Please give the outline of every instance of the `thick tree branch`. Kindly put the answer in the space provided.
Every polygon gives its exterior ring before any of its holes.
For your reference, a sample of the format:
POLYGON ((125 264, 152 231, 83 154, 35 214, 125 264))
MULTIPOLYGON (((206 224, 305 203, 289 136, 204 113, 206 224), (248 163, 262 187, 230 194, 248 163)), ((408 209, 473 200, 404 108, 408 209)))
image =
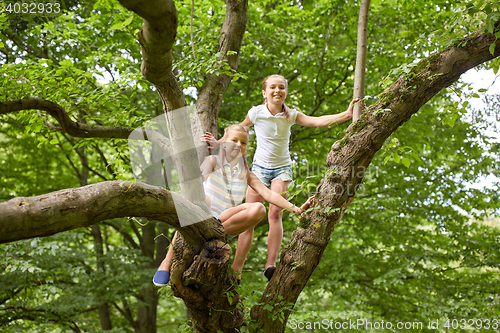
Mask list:
MULTIPOLYGON (((242 301, 236 296, 229 303, 226 291, 235 289, 234 276, 230 273, 229 260, 229 249, 225 242, 225 234, 222 225, 212 218, 202 221, 206 214, 203 209, 193 204, 179 195, 161 188, 138 182, 129 182, 117 180, 99 183, 78 188, 59 191, 44 195, 30 198, 18 197, 0 204, 0 243, 4 243, 27 238, 48 236, 60 232, 96 224, 101 221, 116 218, 134 216, 165 222, 175 227, 182 237, 177 237, 176 248, 177 259, 173 263, 171 274, 175 293, 182 296, 186 303, 191 305, 192 314, 204 314, 212 305, 218 308, 227 308, 231 310, 212 316, 211 325, 218 325, 221 321, 230 322, 232 327, 240 327, 243 320, 243 312, 239 306, 242 301), (200 290, 198 281, 192 274, 203 274, 212 280, 200 290), (188 223, 187 219, 192 219, 193 224, 181 228, 178 213, 188 223), (226 279, 220 280, 221 274, 226 279)), ((147 231, 151 237, 149 242, 141 241, 141 249, 148 246, 154 237, 154 227, 146 226, 147 231)))
MULTIPOLYGON (((262 307, 266 304, 294 304, 318 263, 334 229, 352 200, 368 166, 376 152, 381 148, 384 142, 396 129, 407 121, 429 100, 441 90, 456 81, 466 71, 480 64, 500 56, 500 43, 496 44, 494 55, 489 52, 490 45, 495 42, 495 35, 476 32, 442 51, 422 60, 409 74, 400 77, 395 84, 380 96, 379 101, 365 112, 356 123, 350 125, 344 138, 333 145, 327 159, 328 171, 318 188, 313 211, 304 215, 288 246, 282 253, 280 263, 261 300, 263 305, 257 305, 252 308, 252 318, 258 322, 260 328, 270 332, 282 332, 285 326, 278 320, 270 320, 269 311, 262 307), (332 210, 325 210, 328 206, 332 210)), ((291 311, 284 309, 287 318, 291 311)))
POLYGON ((121 138, 126 139, 132 131, 132 129, 118 127, 106 127, 89 125, 73 121, 69 116, 66 110, 58 104, 38 97, 26 98, 25 99, 0 102, 0 115, 9 113, 18 112, 24 110, 43 110, 56 119, 64 131, 65 132, 74 137, 91 138, 121 138))
POLYGON ((139 32, 138 39, 141 45, 142 59, 141 71, 144 78, 154 84, 163 102, 165 110, 174 110, 185 106, 186 102, 182 91, 172 70, 172 47, 175 41, 178 23, 176 7, 173 0, 120 0, 121 5, 134 12, 143 18, 143 23, 141 31, 139 32))
POLYGON ((141 44, 143 62, 141 67, 142 73, 146 79, 154 84, 162 82, 168 79, 172 72, 172 57, 171 52, 173 43, 174 43, 178 25, 177 12, 173 1, 169 0, 150 0, 146 1, 130 0, 121 0, 120 2, 123 6, 139 15, 143 20, 143 25, 138 37, 141 44))
POLYGON ((46 236, 76 228, 89 226, 108 219, 132 216, 149 218, 167 223, 178 229, 186 241, 195 244, 202 244, 208 239, 218 237, 224 238, 224 232, 221 225, 217 223, 212 219, 192 225, 181 228, 174 203, 174 198, 190 211, 193 219, 201 220, 201 208, 194 205, 177 194, 158 187, 152 186, 139 182, 121 181, 117 180, 104 182, 73 189, 68 189, 33 197, 19 197, 0 203, 0 243, 4 243, 29 238, 46 236))

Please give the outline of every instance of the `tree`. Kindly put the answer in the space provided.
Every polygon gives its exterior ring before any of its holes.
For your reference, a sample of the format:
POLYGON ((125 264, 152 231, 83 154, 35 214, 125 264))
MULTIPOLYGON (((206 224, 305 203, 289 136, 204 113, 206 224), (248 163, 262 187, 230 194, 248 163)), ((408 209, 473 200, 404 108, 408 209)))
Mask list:
MULTIPOLYGON (((333 231, 354 195, 363 178, 366 168, 387 137, 419 110, 421 106, 443 88, 454 82, 464 71, 500 55, 498 46, 490 54, 490 46, 495 40, 494 34, 478 32, 458 41, 453 45, 425 59, 393 84, 355 125, 348 128, 346 135, 333 146, 327 161, 328 169, 319 187, 316 208, 304 216, 283 254, 276 276, 270 283, 261 301, 252 311, 252 316, 265 331, 282 331, 285 325, 279 319, 287 319, 293 304, 318 263, 333 231)), ((50 234, 125 216, 138 216, 168 223, 178 229, 183 236, 184 242, 176 242, 177 259, 172 272, 173 291, 183 298, 192 317, 200 329, 220 328, 225 332, 242 325, 243 316, 238 295, 234 290, 234 282, 228 269, 228 255, 223 256, 222 262, 211 262, 210 256, 198 255, 204 247, 210 252, 214 244, 217 248, 225 236, 213 220, 181 229, 172 209, 172 192, 137 183, 114 181, 104 182, 29 198, 18 197, 2 203, 2 238, 4 242, 50 234), (94 194, 89 202, 89 193, 94 194), (207 239, 215 239, 211 244, 207 239)), ((140 110, 152 106, 139 104, 132 112, 123 111, 111 102, 118 97, 118 92, 96 87, 95 91, 72 88, 72 84, 86 78, 81 68, 77 80, 64 81, 59 76, 79 69, 70 61, 58 59, 58 65, 47 55, 38 68, 39 72, 47 73, 45 65, 57 75, 57 79, 45 78, 29 84, 42 93, 36 97, 26 97, 26 92, 13 89, 19 96, 18 101, 3 101, 0 110, 4 114, 35 108, 46 112, 56 119, 65 132, 76 137, 126 138, 140 110), (111 127, 113 120, 99 119, 99 114, 89 105, 81 111, 81 118, 76 122, 68 118, 68 109, 79 105, 78 100, 71 95, 103 95, 105 103, 93 99, 97 107, 109 102, 111 111, 130 114, 117 126, 111 127), (74 103, 53 103, 57 94, 49 93, 46 99, 41 88, 47 84, 57 84, 66 88, 64 97, 74 103), (86 121, 96 124, 85 125, 86 121)), ((142 72, 145 78, 154 85, 162 100, 166 112, 186 105, 183 92, 172 72, 172 46, 175 40, 177 17, 173 3, 153 2, 147 8, 123 1, 124 6, 135 12, 144 19, 139 38, 142 49, 142 72)), ((220 55, 214 56, 214 74, 208 74, 203 78, 196 104, 199 112, 205 117, 204 127, 213 131, 218 110, 236 65, 246 20, 246 2, 227 2, 227 11, 219 41, 220 55), (229 26, 235 23, 239 28, 229 26)), ((142 254, 150 252, 155 229, 146 227, 148 238, 141 239, 142 254)), ((114 83, 128 100, 134 92, 127 89, 126 82, 114 83)), ((40 116, 29 124, 40 132, 44 124, 40 116)), ((150 326, 138 324, 136 330, 151 330, 153 320, 148 320, 150 326)), ((148 316, 154 318, 155 310, 145 308, 148 316)), ((13 74, 23 65, 18 65, 8 72, 13 74)), ((185 202, 194 211, 199 210, 196 206, 185 202)), ((145 290, 153 299, 155 293, 145 290)), ((126 20, 116 23, 125 25, 126 20)))

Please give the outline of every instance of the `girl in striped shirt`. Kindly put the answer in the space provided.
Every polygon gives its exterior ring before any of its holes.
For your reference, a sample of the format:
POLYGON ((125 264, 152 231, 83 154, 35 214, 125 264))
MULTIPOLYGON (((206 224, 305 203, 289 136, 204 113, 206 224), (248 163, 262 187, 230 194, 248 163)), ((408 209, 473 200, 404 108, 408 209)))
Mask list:
MULTIPOLYGON (((204 183, 204 189, 207 200, 207 205, 215 218, 219 219, 223 226, 226 233, 231 236, 236 236, 243 232, 256 226, 266 214, 265 206, 260 202, 254 202, 241 204, 248 186, 258 193, 267 201, 283 209, 289 210, 299 215, 311 205, 314 197, 310 198, 299 208, 289 202, 279 194, 267 188, 254 173, 249 170, 245 156, 249 135, 248 127, 237 124, 227 127, 221 142, 221 148, 217 156, 210 156, 205 159, 200 167, 204 183)), ((166 256, 155 275, 153 283, 158 286, 163 286, 168 283, 170 276, 170 266, 173 256, 173 246, 170 247, 166 256)), ((244 260, 234 259, 233 268, 237 276, 241 276, 244 260)))

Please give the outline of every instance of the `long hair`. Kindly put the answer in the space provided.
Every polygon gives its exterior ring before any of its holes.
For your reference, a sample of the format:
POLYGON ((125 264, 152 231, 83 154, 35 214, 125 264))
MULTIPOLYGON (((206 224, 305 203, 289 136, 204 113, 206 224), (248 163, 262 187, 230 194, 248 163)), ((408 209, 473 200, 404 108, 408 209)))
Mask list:
MULTIPOLYGON (((268 76, 263 80, 262 85, 262 90, 265 91, 267 87, 267 80, 272 77, 278 77, 284 80, 285 84, 285 88, 288 93, 288 82, 285 77, 279 74, 273 74, 268 76)), ((282 105, 282 111, 284 114, 286 120, 290 120, 291 115, 290 114, 290 110, 288 106, 283 102, 282 105)), ((264 104, 266 104, 266 100, 265 98, 264 104)))
MULTIPOLYGON (((234 124, 225 128, 224 132, 223 139, 226 139, 230 131, 237 131, 245 133, 249 138, 249 127, 238 124, 234 124)), ((241 178, 247 178, 250 172, 247 161, 245 155, 242 155, 238 164, 243 167, 244 173, 241 173, 241 178)), ((226 153, 225 148, 221 147, 218 154, 221 165, 221 170, 224 177, 228 177, 222 165, 226 159, 226 153)))

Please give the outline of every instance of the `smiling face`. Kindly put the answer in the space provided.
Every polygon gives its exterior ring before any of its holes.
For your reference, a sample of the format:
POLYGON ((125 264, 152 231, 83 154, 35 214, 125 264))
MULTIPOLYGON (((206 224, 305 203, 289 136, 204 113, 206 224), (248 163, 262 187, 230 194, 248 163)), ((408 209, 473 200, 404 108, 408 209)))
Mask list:
POLYGON ((225 149, 227 161, 230 162, 235 159, 242 156, 246 153, 249 136, 247 133, 241 131, 235 130, 229 130, 225 136, 222 140, 223 144, 223 149, 225 149))
POLYGON ((287 84, 286 80, 282 77, 278 75, 273 75, 265 79, 263 83, 263 88, 262 93, 267 103, 274 104, 282 104, 286 98, 287 92, 287 84))

